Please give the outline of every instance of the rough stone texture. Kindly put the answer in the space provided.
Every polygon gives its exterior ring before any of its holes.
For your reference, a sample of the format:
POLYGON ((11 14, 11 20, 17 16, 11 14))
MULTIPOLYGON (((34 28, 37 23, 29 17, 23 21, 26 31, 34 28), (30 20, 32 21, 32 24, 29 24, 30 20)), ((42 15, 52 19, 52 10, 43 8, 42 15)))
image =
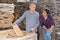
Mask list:
POLYGON ((18 0, 0 0, 0 3, 14 3, 18 0))
POLYGON ((24 31, 23 32, 24 36, 20 37, 18 37, 15 33, 13 29, 8 29, 10 30, 4 30, 0 31, 0 40, 37 40, 37 34, 35 33, 31 33, 24 31))
POLYGON ((13 21, 14 17, 13 12, 14 14, 14 5, 12 4, 8 4, 0 3, 0 29, 8 28, 12 26, 11 25, 13 21))

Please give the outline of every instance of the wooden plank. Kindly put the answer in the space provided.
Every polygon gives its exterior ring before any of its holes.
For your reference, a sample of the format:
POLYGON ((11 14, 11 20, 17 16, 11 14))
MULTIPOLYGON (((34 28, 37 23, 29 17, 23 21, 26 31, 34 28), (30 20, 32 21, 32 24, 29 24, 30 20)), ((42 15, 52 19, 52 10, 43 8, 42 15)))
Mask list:
POLYGON ((17 25, 18 24, 12 24, 12 26, 14 30, 18 37, 19 36, 23 36, 23 32, 21 31, 17 25))

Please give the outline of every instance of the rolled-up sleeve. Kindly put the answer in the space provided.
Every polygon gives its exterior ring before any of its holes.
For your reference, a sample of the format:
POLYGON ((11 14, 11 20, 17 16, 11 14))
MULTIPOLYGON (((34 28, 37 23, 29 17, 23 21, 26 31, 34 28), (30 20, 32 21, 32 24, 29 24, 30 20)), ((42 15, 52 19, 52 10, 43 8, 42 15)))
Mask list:
POLYGON ((25 11, 21 17, 18 18, 20 19, 17 19, 14 23, 18 24, 25 18, 26 14, 26 13, 25 11))
POLYGON ((51 27, 54 27, 55 26, 55 22, 53 17, 50 18, 51 22, 50 20, 51 24, 51 27))

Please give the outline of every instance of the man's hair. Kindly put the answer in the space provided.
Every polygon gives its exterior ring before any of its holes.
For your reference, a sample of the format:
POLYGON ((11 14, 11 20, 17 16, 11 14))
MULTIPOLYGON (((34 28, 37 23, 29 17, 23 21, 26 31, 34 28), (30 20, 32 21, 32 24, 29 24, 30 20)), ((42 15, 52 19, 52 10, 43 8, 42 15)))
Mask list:
POLYGON ((35 3, 31 3, 30 2, 29 7, 32 5, 36 6, 36 4, 35 3))

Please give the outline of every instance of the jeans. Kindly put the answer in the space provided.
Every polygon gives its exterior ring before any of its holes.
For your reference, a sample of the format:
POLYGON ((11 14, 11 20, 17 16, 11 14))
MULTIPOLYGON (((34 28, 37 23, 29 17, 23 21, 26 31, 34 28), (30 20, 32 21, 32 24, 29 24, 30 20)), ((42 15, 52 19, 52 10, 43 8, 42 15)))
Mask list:
POLYGON ((47 31, 43 28, 42 27, 42 31, 44 39, 45 40, 51 40, 51 33, 54 31, 52 30, 48 31, 50 32, 45 32, 47 31))

